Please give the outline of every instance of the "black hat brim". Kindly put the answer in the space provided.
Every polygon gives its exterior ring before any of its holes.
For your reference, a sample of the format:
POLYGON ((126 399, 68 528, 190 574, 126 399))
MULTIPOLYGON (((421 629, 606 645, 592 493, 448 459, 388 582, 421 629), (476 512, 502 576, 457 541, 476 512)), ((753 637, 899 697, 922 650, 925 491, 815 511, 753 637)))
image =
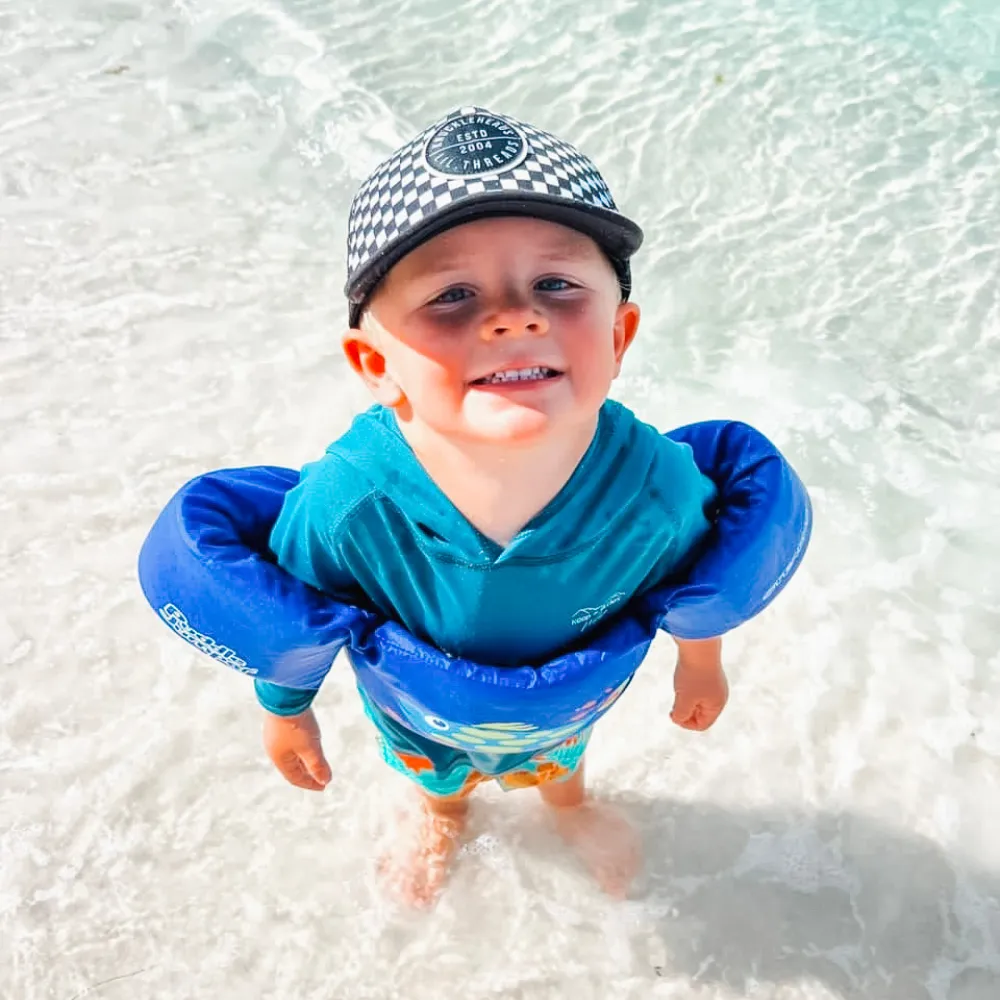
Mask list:
POLYGON ((624 298, 629 296, 631 279, 628 260, 642 245, 643 233, 639 226, 626 217, 612 210, 572 202, 560 197, 529 191, 497 191, 481 193, 472 198, 462 199, 436 212, 398 239, 390 241, 383 250, 374 255, 348 279, 345 291, 349 301, 349 321, 352 328, 356 328, 364 304, 376 286, 395 264, 423 243, 455 226, 483 218, 510 216, 538 218, 564 225, 592 238, 610 259, 617 273, 624 298))

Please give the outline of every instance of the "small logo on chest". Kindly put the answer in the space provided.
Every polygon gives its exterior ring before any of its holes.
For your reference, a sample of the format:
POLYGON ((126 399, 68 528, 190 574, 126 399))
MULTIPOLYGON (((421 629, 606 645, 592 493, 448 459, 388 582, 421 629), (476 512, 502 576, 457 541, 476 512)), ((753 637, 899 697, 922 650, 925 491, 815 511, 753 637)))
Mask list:
POLYGON ((595 607, 582 608, 575 612, 571 619, 571 624, 578 626, 582 629, 591 626, 605 616, 610 610, 621 602, 626 596, 624 592, 616 592, 605 602, 595 607))

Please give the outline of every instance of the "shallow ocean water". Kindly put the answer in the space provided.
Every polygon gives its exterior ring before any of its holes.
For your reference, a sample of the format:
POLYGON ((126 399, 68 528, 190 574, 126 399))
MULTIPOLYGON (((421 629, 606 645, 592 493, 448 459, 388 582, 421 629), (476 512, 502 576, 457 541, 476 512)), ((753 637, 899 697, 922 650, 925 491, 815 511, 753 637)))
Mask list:
POLYGON ((479 0, 459 6, 436 0, 254 0, 109 2, 0 0, 0 974, 2 1000, 432 997, 993 1000, 1000 995, 1000 535, 1000 11, 991 0, 861 3, 856 0, 611 0, 479 0), (317 705, 335 778, 321 797, 287 787, 264 758, 250 685, 175 639, 145 606, 135 580, 135 554, 157 510, 186 478, 221 465, 300 464, 318 455, 367 401, 339 358, 346 209, 355 186, 380 158, 429 120, 470 102, 510 113, 562 134, 598 161, 620 204, 647 232, 634 272, 644 326, 615 394, 659 427, 724 416, 752 422, 781 445, 811 488, 817 528, 804 568, 774 607, 726 641, 732 700, 716 728, 697 736, 670 726, 670 642, 659 641, 633 686, 596 734, 589 757, 595 789, 624 808, 643 832, 647 866, 631 901, 607 902, 560 849, 533 796, 485 793, 452 886, 431 916, 403 914, 380 897, 370 863, 407 793, 380 763, 343 662, 334 668, 317 705))

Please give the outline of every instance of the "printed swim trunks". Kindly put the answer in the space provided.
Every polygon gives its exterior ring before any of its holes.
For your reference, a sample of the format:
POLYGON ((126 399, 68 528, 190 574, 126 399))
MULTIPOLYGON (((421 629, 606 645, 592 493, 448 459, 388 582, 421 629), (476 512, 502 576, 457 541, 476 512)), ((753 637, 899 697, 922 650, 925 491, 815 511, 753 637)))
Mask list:
POLYGON ((591 735, 592 727, 587 727, 551 748, 535 753, 492 753, 462 750, 436 742, 407 728, 374 705, 359 686, 359 693, 365 713, 376 728, 382 757, 389 766, 418 784, 425 793, 440 797, 466 796, 480 784, 494 779, 505 791, 567 780, 579 767, 591 735))
POLYGON ((379 733, 379 742, 383 758, 390 766, 416 783, 428 794, 441 797, 466 797, 480 784, 494 780, 506 791, 566 780, 570 778, 579 766, 591 734, 589 728, 546 751, 542 751, 522 761, 512 770, 490 774, 477 769, 467 754, 457 751, 447 767, 443 769, 426 755, 408 750, 396 749, 379 733))

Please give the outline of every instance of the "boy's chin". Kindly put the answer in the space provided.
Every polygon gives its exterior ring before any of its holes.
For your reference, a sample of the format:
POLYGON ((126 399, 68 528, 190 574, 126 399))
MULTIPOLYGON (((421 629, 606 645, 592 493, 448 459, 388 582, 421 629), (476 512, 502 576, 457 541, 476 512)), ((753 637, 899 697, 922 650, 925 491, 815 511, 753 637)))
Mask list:
POLYGON ((465 414, 465 425, 470 436, 483 443, 515 445, 529 445, 540 440, 558 428, 559 421, 555 415, 539 408, 515 405, 503 407, 476 408, 465 414))

